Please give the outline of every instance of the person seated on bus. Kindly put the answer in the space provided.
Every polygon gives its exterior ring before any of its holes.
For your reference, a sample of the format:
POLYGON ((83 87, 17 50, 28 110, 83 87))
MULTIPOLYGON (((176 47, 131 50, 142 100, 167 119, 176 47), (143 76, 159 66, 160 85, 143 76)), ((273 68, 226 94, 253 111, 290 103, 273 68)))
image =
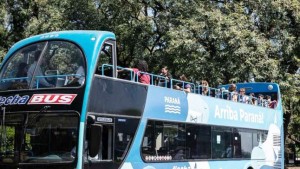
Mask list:
POLYGON ((85 72, 83 66, 79 66, 76 72, 75 76, 69 76, 68 79, 68 83, 64 86, 67 87, 74 87, 83 85, 85 80, 85 72))
POLYGON ((259 106, 264 106, 264 95, 260 94, 258 95, 257 104, 259 106))
POLYGON ((41 58, 41 60, 39 64, 38 63, 39 58, 41 54, 41 51, 36 51, 34 55, 34 61, 30 66, 27 73, 28 80, 27 78, 27 82, 29 85, 33 77, 34 78, 32 82, 33 83, 32 86, 34 89, 37 85, 37 80, 39 84, 38 83, 39 88, 48 87, 53 87, 54 85, 49 83, 44 76, 44 74, 40 66, 40 65, 44 64, 45 61, 44 58, 41 58), (36 78, 34 77, 39 76, 41 77, 36 78))
POLYGON ((236 89, 236 85, 232 83, 232 85, 231 83, 228 89, 229 92, 228 95, 227 99, 232 101, 237 102, 238 100, 238 95, 236 89))
POLYGON ((222 157, 223 158, 232 158, 232 145, 230 145, 232 144, 228 145, 225 151, 223 152, 222 157))
POLYGON ((173 158, 171 159, 176 160, 183 160, 185 156, 184 151, 183 149, 181 149, 177 150, 177 151, 173 158))
POLYGON ((132 72, 134 73, 132 78, 130 79, 135 80, 136 80, 141 83, 150 85, 150 76, 151 75, 144 73, 148 71, 148 65, 146 61, 144 60, 139 60, 136 68, 128 68, 120 70, 117 70, 118 73, 123 72, 127 69, 128 70, 134 71, 132 72))
POLYGON ((190 93, 191 91, 191 85, 188 83, 184 83, 188 81, 187 77, 183 74, 180 76, 180 80, 184 82, 177 83, 174 85, 174 89, 181 90, 186 91, 184 92, 190 93))
POLYGON ((21 62, 18 67, 18 72, 17 70, 16 78, 21 78, 17 81, 22 82, 26 82, 26 80, 28 69, 27 64, 23 62, 21 62))
POLYGON ((27 64, 23 62, 21 62, 18 66, 18 70, 16 75, 15 77, 19 79, 15 80, 15 84, 14 82, 8 89, 9 90, 15 90, 24 89, 28 88, 27 79, 27 70, 28 72, 27 64))
POLYGON ((245 88, 241 88, 239 89, 239 93, 238 97, 239 95, 239 100, 238 98, 239 102, 244 103, 248 103, 249 99, 250 98, 246 95, 245 94, 245 88))
POLYGON ((216 90, 216 94, 215 97, 217 98, 226 99, 227 97, 227 95, 228 91, 224 88, 226 87, 222 87, 216 90))
POLYGON ((171 83, 170 82, 172 78, 172 76, 168 70, 168 67, 167 66, 163 66, 161 69, 161 73, 159 75, 163 77, 158 77, 156 80, 156 85, 163 87, 166 87, 170 88, 171 87, 171 83))
POLYGON ((267 105, 266 106, 270 108, 275 108, 277 104, 277 101, 275 100, 272 101, 271 98, 271 96, 267 95, 266 98, 266 103, 267 105))
POLYGON ((207 81, 206 80, 202 80, 201 84, 202 90, 201 89, 201 94, 207 96, 209 95, 209 85, 207 81))
POLYGON ((254 93, 250 93, 249 104, 256 105, 257 105, 257 98, 256 98, 254 93))

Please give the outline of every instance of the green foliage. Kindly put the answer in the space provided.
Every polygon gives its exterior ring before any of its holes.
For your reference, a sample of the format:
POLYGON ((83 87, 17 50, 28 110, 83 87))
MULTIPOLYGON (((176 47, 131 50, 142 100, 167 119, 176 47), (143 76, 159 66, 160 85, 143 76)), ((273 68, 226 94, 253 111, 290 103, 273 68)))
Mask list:
POLYGON ((193 81, 207 79, 213 87, 221 83, 238 82, 243 82, 254 76, 256 81, 270 81, 279 83, 282 89, 285 113, 285 130, 297 139, 300 133, 297 129, 300 124, 299 92, 299 76, 296 72, 300 66, 300 42, 299 38, 300 32, 300 2, 296 0, 285 0, 231 1, 227 0, 223 2, 219 1, 171 0, 112 0, 108 1, 92 0, 21 0, 8 1, 0 0, 0 54, 2 58, 11 45, 21 39, 32 35, 51 31, 80 29, 113 31, 116 35, 118 43, 118 63, 122 66, 132 66, 135 61, 142 58, 148 62, 151 72, 159 72, 159 66, 168 65, 173 75, 186 74, 193 81))

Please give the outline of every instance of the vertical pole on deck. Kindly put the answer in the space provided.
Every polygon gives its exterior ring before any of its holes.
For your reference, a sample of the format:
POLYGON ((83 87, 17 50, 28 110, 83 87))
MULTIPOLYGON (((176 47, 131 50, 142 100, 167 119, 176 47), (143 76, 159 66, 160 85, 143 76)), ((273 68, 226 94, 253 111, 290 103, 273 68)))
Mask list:
POLYGON ((112 58, 113 66, 113 77, 116 78, 117 76, 117 60, 116 45, 116 41, 112 41, 113 47, 113 60, 112 58))

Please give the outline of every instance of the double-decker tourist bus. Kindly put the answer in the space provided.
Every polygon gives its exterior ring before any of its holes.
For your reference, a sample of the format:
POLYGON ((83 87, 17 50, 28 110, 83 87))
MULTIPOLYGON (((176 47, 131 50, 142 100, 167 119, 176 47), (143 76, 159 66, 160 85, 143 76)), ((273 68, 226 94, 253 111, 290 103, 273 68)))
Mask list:
POLYGON ((279 86, 274 83, 245 83, 235 84, 235 89, 231 90, 232 85, 224 85, 217 88, 212 88, 199 84, 191 83, 143 72, 137 72, 130 69, 117 66, 116 45, 115 35, 111 32, 99 31, 63 31, 43 34, 27 38, 13 45, 5 57, 1 65, 0 80, 0 169, 7 169, 63 169, 118 169, 233 169, 255 169, 284 168, 283 159, 283 121, 282 106, 279 86), (150 84, 139 83, 138 77, 143 74, 150 76, 150 84), (181 84, 185 86, 189 84, 190 92, 173 89, 173 85, 181 84), (170 85, 156 85, 155 80, 169 80, 170 85))

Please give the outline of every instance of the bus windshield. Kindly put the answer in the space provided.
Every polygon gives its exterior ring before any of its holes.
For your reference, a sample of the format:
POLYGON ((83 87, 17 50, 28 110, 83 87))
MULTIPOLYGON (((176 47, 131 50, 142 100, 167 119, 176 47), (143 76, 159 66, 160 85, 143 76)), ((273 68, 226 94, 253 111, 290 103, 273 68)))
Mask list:
POLYGON ((41 42, 30 45, 23 48, 14 53, 12 57, 3 65, 0 75, 0 90, 13 90, 30 89, 43 88, 66 87, 77 87, 83 85, 85 80, 85 66, 84 61, 83 54, 79 47, 72 43, 65 41, 50 41, 46 42, 41 42))
POLYGON ((0 164, 27 163, 55 163, 70 162, 74 160, 76 154, 76 150, 79 116, 77 113, 61 113, 57 114, 44 112, 31 113, 33 112, 15 113, 9 113, 1 112, 0 117, 0 164))

